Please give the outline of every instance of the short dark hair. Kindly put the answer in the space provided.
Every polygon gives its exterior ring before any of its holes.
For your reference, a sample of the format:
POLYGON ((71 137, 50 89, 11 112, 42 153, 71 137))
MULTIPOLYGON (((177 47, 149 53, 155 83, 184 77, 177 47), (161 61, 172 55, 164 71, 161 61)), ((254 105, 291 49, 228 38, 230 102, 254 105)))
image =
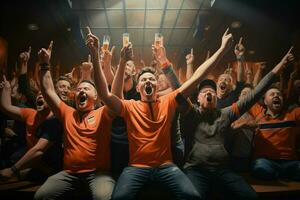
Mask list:
POLYGON ((243 87, 243 90, 245 88, 249 88, 254 89, 253 85, 248 83, 245 83, 243 87))
POLYGON ((138 72, 137 80, 139 80, 140 76, 144 74, 145 73, 150 73, 154 75, 156 78, 156 69, 152 67, 144 67, 144 69, 143 67, 139 73, 138 72))
POLYGON ((69 82, 71 86, 73 83, 73 81, 69 78, 65 76, 61 76, 55 81, 55 85, 60 81, 64 80, 65 81, 69 82))

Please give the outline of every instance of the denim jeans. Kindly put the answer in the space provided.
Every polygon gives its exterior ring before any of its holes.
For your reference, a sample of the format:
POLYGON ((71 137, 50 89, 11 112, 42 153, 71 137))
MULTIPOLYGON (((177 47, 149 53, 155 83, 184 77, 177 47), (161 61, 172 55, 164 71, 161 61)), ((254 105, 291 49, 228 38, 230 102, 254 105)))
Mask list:
POLYGON ((119 178, 114 190, 112 197, 113 200, 125 200, 134 199, 139 191, 143 186, 151 181, 157 183, 161 185, 171 192, 177 199, 187 200, 198 199, 200 198, 198 193, 194 187, 191 182, 186 176, 176 165, 172 164, 166 164, 158 167, 148 168, 135 167, 131 166, 125 168, 119 178))
POLYGON ((300 181, 300 161, 296 160, 274 160, 263 158, 259 158, 255 160, 254 160, 252 168, 252 173, 255 177, 266 180, 270 180, 280 178, 287 178, 293 180, 300 181))
POLYGON ((36 193, 34 199, 38 200, 63 199, 61 200, 69 199, 77 191, 81 191, 86 185, 90 189, 93 199, 94 200, 110 200, 113 189, 115 182, 111 177, 105 173, 98 173, 94 172, 86 173, 71 174, 64 171, 62 171, 48 178, 46 182, 42 185, 36 193))
POLYGON ((187 169, 186 168, 185 172, 196 188, 203 199, 208 199, 209 193, 213 191, 221 192, 221 196, 225 199, 233 199, 237 200, 240 199, 242 200, 257 199, 258 197, 256 193, 252 187, 244 181, 244 179, 228 169, 207 169, 191 167, 187 169))

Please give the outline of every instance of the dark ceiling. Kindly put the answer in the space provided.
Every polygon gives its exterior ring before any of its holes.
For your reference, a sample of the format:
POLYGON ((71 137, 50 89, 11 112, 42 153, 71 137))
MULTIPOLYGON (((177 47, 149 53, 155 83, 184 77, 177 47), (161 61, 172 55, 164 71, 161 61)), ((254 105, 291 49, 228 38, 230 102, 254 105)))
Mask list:
MULTIPOLYGON (((254 61, 267 61, 272 65, 280 60, 290 45, 294 44, 296 54, 299 55, 300 39, 298 5, 297 0, 288 0, 284 1, 274 0, 215 0, 213 6, 209 7, 211 0, 138 0, 140 4, 136 5, 134 0, 45 0, 21 1, 12 0, 1 3, 0 22, 0 36, 8 42, 8 67, 13 67, 19 53, 27 49, 29 45, 33 48, 32 64, 36 59, 36 55, 39 48, 47 46, 50 40, 54 40, 53 65, 60 63, 66 71, 75 65, 80 64, 87 56, 87 52, 81 32, 87 24, 101 37, 106 33, 110 33, 114 44, 119 52, 121 34, 126 31, 132 34, 131 41, 136 44, 136 62, 141 58, 147 63, 151 60, 150 45, 154 32, 161 31, 167 39, 166 47, 170 58, 178 67, 184 66, 185 56, 190 48, 194 48, 197 64, 202 63, 208 49, 212 52, 216 50, 220 44, 220 38, 226 27, 231 27, 230 30, 233 34, 236 42, 241 36, 247 49, 247 60, 254 61), (27 28, 29 24, 37 24, 39 29, 34 31, 27 28), (241 22, 241 27, 232 29, 231 24, 236 21, 241 22), (102 16, 105 16, 101 24, 97 24, 97 20, 101 21, 102 16)), ((234 60, 233 50, 224 58, 223 65, 234 60)), ((118 61, 118 56, 114 56, 114 64, 118 61)))

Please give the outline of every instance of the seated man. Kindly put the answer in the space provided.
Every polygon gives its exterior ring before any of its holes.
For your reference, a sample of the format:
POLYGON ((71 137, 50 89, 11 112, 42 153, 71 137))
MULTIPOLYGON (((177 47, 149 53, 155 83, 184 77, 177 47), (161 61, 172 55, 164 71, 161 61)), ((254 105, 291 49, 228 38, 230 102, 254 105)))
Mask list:
POLYGON ((224 193, 226 199, 258 199, 255 191, 239 176, 229 169, 229 157, 224 145, 226 136, 229 132, 232 123, 253 106, 272 82, 272 80, 282 69, 287 58, 290 54, 291 49, 278 65, 267 75, 264 78, 255 89, 255 90, 231 106, 221 109, 217 109, 217 104, 216 85, 214 81, 208 79, 201 82, 198 88, 199 89, 198 98, 199 105, 191 106, 182 96, 178 96, 177 101, 188 106, 189 108, 185 116, 183 116, 184 121, 183 124, 186 142, 186 161, 184 167, 187 175, 193 183, 202 197, 206 199, 209 192, 215 187, 224 193))
POLYGON ((252 170, 253 175, 261 179, 270 180, 278 178, 286 178, 300 181, 300 163, 298 155, 297 157, 296 139, 299 134, 300 118, 300 107, 295 107, 288 110, 284 105, 284 101, 282 93, 277 87, 272 87, 265 93, 264 102, 266 109, 259 105, 254 107, 251 110, 252 115, 259 119, 258 124, 258 128, 254 139, 255 144, 254 155, 255 159, 253 163, 252 170))
MULTIPOLYGON (((97 93, 93 83, 89 80, 82 80, 77 86, 75 97, 76 110, 65 104, 58 96, 55 91, 50 71, 50 60, 52 48, 52 42, 47 49, 40 50, 39 55, 41 70, 40 75, 40 80, 44 97, 55 114, 64 125, 64 150, 63 171, 60 172, 48 178, 46 182, 39 188, 35 195, 34 199, 66 199, 76 191, 84 186, 88 186, 94 199, 107 200, 111 198, 111 194, 114 186, 114 181, 110 174, 110 155, 109 146, 112 117, 106 106, 95 109, 95 103, 97 99, 97 93)), ((92 63, 84 63, 90 65, 92 63)))

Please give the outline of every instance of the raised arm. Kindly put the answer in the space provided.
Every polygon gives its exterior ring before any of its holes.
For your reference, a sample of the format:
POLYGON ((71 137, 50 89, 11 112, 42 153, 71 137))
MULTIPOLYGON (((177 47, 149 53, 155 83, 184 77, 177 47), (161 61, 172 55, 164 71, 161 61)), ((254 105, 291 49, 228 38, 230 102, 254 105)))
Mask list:
POLYGON ((112 58, 114 51, 115 47, 114 45, 111 49, 111 51, 107 50, 102 52, 103 56, 102 60, 103 66, 103 71, 108 84, 108 85, 112 86, 114 77, 114 74, 112 70, 112 66, 111 64, 112 58))
POLYGON ((256 87, 262 78, 263 70, 264 70, 266 66, 266 62, 259 62, 258 64, 257 62, 258 68, 255 74, 253 82, 253 87, 256 87))
POLYGON ((162 45, 160 48, 156 48, 155 45, 152 45, 152 51, 155 58, 155 60, 157 60, 161 69, 165 75, 169 82, 171 86, 172 90, 174 90, 180 87, 180 82, 173 69, 173 65, 172 64, 168 59, 166 55, 166 51, 164 47, 162 45))
POLYGON ((91 80, 91 81, 93 80, 92 76, 93 70, 93 66, 91 61, 91 57, 92 56, 88 55, 88 59, 87 62, 83 62, 80 67, 80 71, 81 77, 80 75, 80 79, 79 83, 82 80, 91 80))
POLYGON ((235 45, 234 53, 235 53, 237 61, 237 81, 240 82, 244 82, 244 75, 245 61, 244 56, 245 48, 242 43, 242 37, 241 37, 238 44, 235 45))
POLYGON ((122 104, 120 99, 116 96, 112 94, 108 91, 107 83, 100 63, 99 54, 99 40, 96 36, 92 34, 90 29, 88 26, 88 32, 86 44, 90 51, 92 57, 92 61, 94 68, 94 77, 96 88, 97 91, 100 98, 115 114, 120 115, 121 113, 122 104))
POLYGON ((293 47, 291 47, 287 53, 277 65, 262 79, 252 92, 251 92, 244 98, 238 101, 237 100, 236 106, 235 113, 231 107, 224 108, 229 110, 230 114, 229 117, 232 122, 238 118, 253 106, 262 96, 268 88, 273 82, 275 76, 280 74, 289 58, 292 54, 291 55, 291 51, 293 47))
POLYGON ((31 47, 29 47, 28 51, 22 52, 19 57, 20 61, 20 74, 18 78, 18 82, 19 92, 26 97, 26 105, 27 105, 33 108, 35 105, 35 96, 32 91, 30 87, 30 81, 28 77, 28 62, 30 58, 31 51, 31 47))
POLYGON ((209 71, 210 67, 214 66, 218 61, 230 47, 232 43, 232 36, 231 32, 229 35, 228 30, 230 29, 227 29, 223 35, 222 40, 222 42, 220 48, 207 60, 201 65, 198 68, 194 73, 192 77, 188 80, 179 88, 179 92, 181 92, 184 97, 188 97, 189 94, 191 89, 194 89, 196 86, 200 81, 202 79, 206 76, 209 71))
POLYGON ((60 116, 60 111, 59 107, 61 102, 61 100, 57 94, 54 87, 50 70, 50 60, 52 51, 53 41, 51 41, 49 45, 48 49, 43 48, 38 52, 38 56, 40 64, 40 78, 41 88, 42 94, 48 104, 49 105, 56 116, 60 116))
POLYGON ((193 48, 192 47, 190 54, 187 55, 186 58, 187 69, 186 70, 186 80, 190 79, 192 76, 194 72, 193 68, 194 56, 193 52, 193 48))
POLYGON ((16 120, 22 120, 21 112, 20 108, 12 105, 11 100, 11 86, 9 82, 4 75, 3 77, 3 81, 0 83, 1 101, 1 110, 2 110, 8 115, 12 118, 16 120))
POLYGON ((119 98, 123 99, 124 78, 125 69, 126 65, 126 62, 130 60, 133 60, 133 55, 132 44, 130 43, 129 42, 128 46, 123 47, 121 50, 120 56, 119 67, 118 67, 114 78, 112 84, 112 93, 119 97, 119 98))

